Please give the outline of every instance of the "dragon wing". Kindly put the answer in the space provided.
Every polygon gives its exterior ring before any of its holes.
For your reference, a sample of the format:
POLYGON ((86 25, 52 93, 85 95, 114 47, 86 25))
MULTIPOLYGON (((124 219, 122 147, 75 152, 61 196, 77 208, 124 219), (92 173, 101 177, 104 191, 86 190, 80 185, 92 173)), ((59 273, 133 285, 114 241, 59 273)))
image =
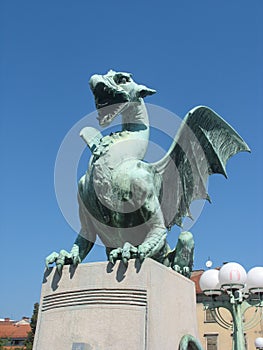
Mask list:
POLYGON ((210 200, 206 190, 207 179, 209 175, 218 173, 227 177, 226 170, 226 164, 228 159, 232 156, 241 151, 250 151, 249 147, 233 128, 212 110, 204 106, 200 106, 191 110, 184 119, 172 145, 166 155, 159 161, 152 164, 156 171, 162 178, 162 189, 160 197, 161 208, 163 213, 166 227, 169 229, 175 224, 181 227, 182 223, 182 218, 186 216, 191 217, 190 208, 191 202, 197 199, 205 199, 210 200))

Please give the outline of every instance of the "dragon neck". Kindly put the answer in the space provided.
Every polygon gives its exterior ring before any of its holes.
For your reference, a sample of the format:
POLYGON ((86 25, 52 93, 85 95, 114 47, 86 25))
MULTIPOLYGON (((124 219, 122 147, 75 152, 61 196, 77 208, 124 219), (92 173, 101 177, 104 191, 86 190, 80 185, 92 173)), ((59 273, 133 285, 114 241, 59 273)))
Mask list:
POLYGON ((149 122, 148 115, 146 107, 142 98, 137 102, 132 103, 122 114, 122 132, 126 130, 126 138, 136 141, 136 138, 140 144, 140 149, 137 148, 133 150, 134 156, 139 159, 143 159, 144 156, 147 150, 148 143, 149 139, 149 122))

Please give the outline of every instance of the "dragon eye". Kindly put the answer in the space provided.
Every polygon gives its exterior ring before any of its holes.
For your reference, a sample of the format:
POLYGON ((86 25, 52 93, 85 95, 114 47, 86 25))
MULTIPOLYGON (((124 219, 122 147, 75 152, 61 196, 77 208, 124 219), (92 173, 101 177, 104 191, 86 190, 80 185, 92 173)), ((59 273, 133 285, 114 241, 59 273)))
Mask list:
POLYGON ((119 83, 122 84, 124 84, 129 80, 125 77, 123 77, 121 78, 119 83))
POLYGON ((115 78, 114 79, 117 84, 124 84, 130 81, 130 78, 128 76, 120 75, 115 78))

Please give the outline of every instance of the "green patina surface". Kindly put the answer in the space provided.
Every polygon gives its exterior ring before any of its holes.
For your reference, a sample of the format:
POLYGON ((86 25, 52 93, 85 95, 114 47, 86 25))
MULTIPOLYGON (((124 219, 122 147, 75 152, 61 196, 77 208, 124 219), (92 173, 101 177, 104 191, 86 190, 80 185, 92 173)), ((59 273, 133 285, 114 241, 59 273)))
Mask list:
POLYGON ((187 335, 183 336, 180 342, 179 349, 177 350, 203 350, 202 346, 201 345, 198 340, 191 335, 187 335))
POLYGON ((81 136, 92 151, 92 155, 87 172, 80 180, 78 193, 81 230, 70 252, 63 250, 59 253, 54 252, 47 257, 46 262, 47 266, 55 262, 60 272, 64 264, 78 264, 87 256, 98 236, 105 246, 109 261, 113 263, 120 258, 125 264, 132 258, 137 258, 142 261, 148 256, 186 276, 190 276, 193 264, 194 244, 193 235, 189 232, 181 232, 177 245, 172 251, 166 240, 169 229, 174 225, 181 226, 183 217, 190 216, 190 204, 197 199, 210 199, 205 189, 208 176, 215 173, 226 175, 225 167, 228 159, 240 151, 249 151, 248 146, 230 125, 208 107, 202 106, 192 109, 185 117, 172 145, 165 156, 157 163, 147 163, 143 160, 146 152, 149 138, 149 119, 143 99, 156 91, 133 82, 131 74, 111 71, 105 75, 95 75, 91 77, 90 86, 95 98, 99 124, 107 127, 118 115, 122 115, 122 129, 110 135, 103 137, 97 129, 86 127, 81 132, 81 136))

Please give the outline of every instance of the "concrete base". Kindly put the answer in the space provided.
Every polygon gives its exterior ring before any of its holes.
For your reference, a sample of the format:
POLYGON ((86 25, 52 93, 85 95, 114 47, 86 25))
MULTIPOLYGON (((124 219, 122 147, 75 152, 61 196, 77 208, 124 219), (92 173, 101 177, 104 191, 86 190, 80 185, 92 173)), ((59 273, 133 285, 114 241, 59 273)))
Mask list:
POLYGON ((114 266, 106 262, 81 264, 75 269, 71 266, 64 266, 62 277, 59 276, 55 268, 46 271, 43 282, 37 329, 34 344, 33 350, 143 350, 178 349, 181 338, 187 333, 198 338, 196 315, 195 288, 193 282, 170 269, 150 259, 146 259, 142 265, 135 260, 131 260, 127 268, 121 261, 114 266))

